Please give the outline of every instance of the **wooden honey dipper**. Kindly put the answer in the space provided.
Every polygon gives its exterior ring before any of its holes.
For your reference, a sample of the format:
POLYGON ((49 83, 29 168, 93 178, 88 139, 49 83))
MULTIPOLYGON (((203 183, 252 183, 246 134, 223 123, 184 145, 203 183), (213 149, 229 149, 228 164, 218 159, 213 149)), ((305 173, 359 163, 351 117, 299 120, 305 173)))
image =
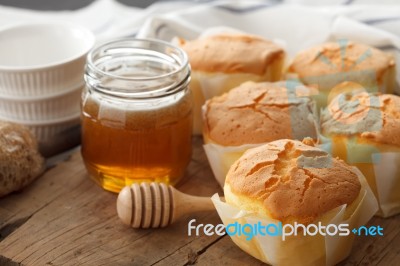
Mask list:
POLYGON ((214 206, 210 197, 198 197, 185 194, 166 184, 153 182, 149 183, 143 183, 139 184, 135 183, 122 189, 118 196, 117 203, 117 213, 121 220, 126 224, 134 228, 153 228, 164 227, 176 221, 183 215, 200 211, 215 210, 214 206))

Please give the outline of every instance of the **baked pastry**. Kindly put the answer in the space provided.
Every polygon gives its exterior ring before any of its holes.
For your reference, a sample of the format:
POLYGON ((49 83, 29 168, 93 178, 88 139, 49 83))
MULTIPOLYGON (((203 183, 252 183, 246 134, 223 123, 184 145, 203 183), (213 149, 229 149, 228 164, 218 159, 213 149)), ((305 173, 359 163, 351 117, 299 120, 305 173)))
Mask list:
POLYGON ((400 165, 400 97, 389 94, 372 94, 364 92, 347 92, 336 97, 321 114, 321 130, 323 135, 327 137, 330 143, 333 156, 337 156, 360 169, 366 177, 380 204, 380 210, 378 214, 385 217, 400 213, 400 171, 397 166, 400 165))
POLYGON ((284 139, 271 142, 265 145, 248 150, 240 159, 233 164, 227 175, 224 190, 226 202, 244 210, 251 211, 261 217, 269 217, 284 223, 298 222, 304 224, 312 223, 329 211, 344 204, 350 206, 359 195, 361 187, 357 174, 343 161, 330 157, 328 153, 317 148, 298 141, 284 139))
POLYGON ((326 152, 314 146, 312 140, 307 139, 303 142, 292 140, 283 139, 250 149, 232 165, 227 175, 224 190, 226 204, 213 197, 214 203, 233 241, 246 252, 268 264, 275 265, 333 265, 344 259, 350 253, 354 235, 350 232, 352 228, 363 225, 372 217, 377 208, 377 203, 364 178, 356 168, 348 166, 343 160, 333 158, 326 152), (241 235, 229 228, 238 224, 249 229, 241 235), (341 227, 346 227, 350 230, 338 236, 341 227), (291 233, 285 229, 289 228, 293 229, 291 233))
POLYGON ((237 146, 245 144, 257 144, 271 141, 283 138, 296 139, 302 139, 306 137, 310 137, 316 140, 317 134, 315 119, 314 106, 313 102, 309 97, 313 90, 299 84, 294 84, 289 81, 283 81, 274 83, 262 82, 264 83, 247 82, 220 96, 216 96, 206 102, 204 112, 204 137, 206 143, 212 142, 225 146, 237 146))
POLYGON ((0 121, 0 197, 4 196, 14 191, 20 190, 30 183, 44 171, 44 160, 38 151, 36 141, 30 131, 26 127, 8 122, 0 121))
POLYGON ((226 174, 231 164, 247 149, 268 142, 284 138, 301 140, 306 137, 317 139, 316 113, 314 103, 309 97, 313 90, 300 84, 286 81, 271 83, 266 82, 262 83, 247 82, 220 96, 214 97, 206 102, 203 109, 205 150, 217 180, 223 185, 226 174))
POLYGON ((285 53, 281 47, 274 43, 257 36, 242 34, 231 34, 220 34, 201 37, 193 41, 179 40, 179 45, 188 55, 192 71, 190 89, 191 87, 194 97, 194 134, 201 134, 202 127, 201 112, 201 107, 207 99, 222 94, 246 81, 276 81, 281 79, 285 53))
POLYGON ((319 106, 324 107, 327 105, 327 99, 333 87, 342 82, 347 81, 357 82, 369 92, 393 93, 396 87, 396 71, 395 60, 393 56, 370 46, 359 43, 351 42, 342 42, 330 42, 315 46, 301 52, 296 55, 288 70, 289 76, 297 78, 306 85, 315 86, 319 91, 318 97, 316 97, 319 106))

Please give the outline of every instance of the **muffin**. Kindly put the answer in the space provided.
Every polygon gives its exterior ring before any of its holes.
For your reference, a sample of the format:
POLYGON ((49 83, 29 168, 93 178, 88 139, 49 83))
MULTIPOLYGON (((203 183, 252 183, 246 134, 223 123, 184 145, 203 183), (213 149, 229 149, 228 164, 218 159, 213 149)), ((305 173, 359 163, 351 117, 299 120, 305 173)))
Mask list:
POLYGON ((227 172, 232 163, 247 149, 268 142, 284 138, 301 140, 307 136, 317 140, 317 129, 314 102, 308 97, 314 90, 297 83, 283 81, 272 83, 265 82, 263 83, 247 82, 220 96, 214 97, 207 101, 203 108, 205 150, 212 168, 217 179, 222 187, 227 172))
POLYGON ((389 94, 372 94, 365 92, 348 92, 343 94, 338 95, 321 114, 321 133, 327 138, 325 141, 331 149, 333 156, 338 156, 350 164, 359 168, 363 173, 367 179, 378 200, 380 207, 378 214, 385 217, 400 213, 400 170, 398 166, 400 163, 400 97, 389 94))
POLYGON ((288 76, 297 78, 306 85, 312 85, 319 89, 319 93, 316 98, 319 107, 324 107, 328 104, 327 99, 333 87, 342 82, 347 81, 355 82, 360 84, 370 92, 393 93, 396 87, 396 71, 395 60, 393 56, 370 46, 359 43, 351 42, 339 41, 326 43, 312 47, 297 54, 288 69, 288 76))
POLYGON ((271 265, 333 265, 347 257, 351 250, 354 235, 349 230, 365 224, 372 216, 377 207, 377 203, 364 178, 357 169, 349 166, 341 160, 333 158, 326 152, 313 146, 313 142, 309 140, 302 142, 295 140, 282 139, 246 151, 232 166, 227 174, 224 190, 226 204, 214 196, 213 201, 221 218, 224 223, 231 238, 241 249, 260 260, 271 265), (232 224, 252 228, 241 235, 231 230, 232 224), (282 231, 268 230, 262 232, 260 225, 270 228, 278 228, 282 231), (323 228, 327 228, 316 231, 308 228, 323 228), (286 229, 290 227, 294 230, 290 233, 286 229), (249 240, 249 230, 253 235, 249 240), (344 227, 350 229, 345 232, 344 227), (260 228, 258 232, 254 227, 260 228))
POLYGON ((188 41, 181 39, 178 41, 179 45, 188 55, 192 71, 192 78, 190 86, 194 96, 194 134, 201 134, 202 127, 201 112, 201 107, 207 99, 222 94, 246 81, 276 81, 281 79, 285 53, 281 47, 274 43, 257 36, 242 34, 231 34, 220 34, 201 37, 192 41, 188 41))

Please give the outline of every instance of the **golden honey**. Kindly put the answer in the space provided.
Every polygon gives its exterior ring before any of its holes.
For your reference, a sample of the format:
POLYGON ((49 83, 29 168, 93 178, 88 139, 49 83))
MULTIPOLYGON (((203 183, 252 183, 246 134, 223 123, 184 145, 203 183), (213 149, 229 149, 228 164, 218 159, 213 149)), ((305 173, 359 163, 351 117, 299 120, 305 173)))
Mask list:
MULTIPOLYGON (((135 47, 136 42, 130 43, 125 40, 124 47, 131 45, 133 55, 127 56, 127 50, 119 57, 113 54, 117 59, 106 64, 103 62, 95 67, 107 69, 110 65, 118 72, 111 75, 98 74, 95 69, 89 69, 86 75, 87 87, 82 97, 82 156, 90 177, 107 190, 119 192, 121 188, 134 182, 149 181, 163 182, 174 185, 182 178, 191 157, 192 111, 192 96, 187 86, 190 75, 189 67, 181 64, 187 64, 187 59, 178 50, 177 55, 182 55, 182 62, 176 62, 176 66, 170 63, 163 62, 164 58, 154 62, 154 58, 147 59, 143 54, 150 48, 141 46, 139 50, 135 47), (124 62, 124 67, 114 68, 119 62, 124 62), (127 60, 132 60, 132 65, 126 66, 127 60)), ((151 48, 164 55, 174 50, 167 44, 167 50, 161 50, 163 44, 151 48)), ((139 40, 140 45, 144 41, 150 43, 154 41, 139 40)))

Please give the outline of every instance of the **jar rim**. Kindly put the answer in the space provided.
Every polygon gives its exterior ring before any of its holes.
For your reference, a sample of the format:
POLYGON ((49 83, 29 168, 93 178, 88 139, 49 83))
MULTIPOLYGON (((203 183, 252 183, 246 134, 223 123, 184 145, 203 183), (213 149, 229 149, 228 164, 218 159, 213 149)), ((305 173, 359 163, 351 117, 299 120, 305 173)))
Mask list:
POLYGON ((94 70, 104 76, 106 76, 114 79, 130 81, 147 81, 156 79, 165 78, 177 74, 182 71, 189 66, 189 62, 187 54, 179 47, 172 44, 168 42, 162 40, 151 38, 120 38, 110 41, 101 43, 97 45, 88 53, 87 60, 87 64, 94 70), (95 54, 99 52, 101 49, 111 45, 130 41, 135 41, 147 43, 151 43, 164 45, 166 47, 171 48, 178 52, 180 57, 182 58, 182 62, 179 67, 169 72, 164 74, 147 77, 131 77, 116 75, 101 69, 96 65, 93 59, 95 54))

